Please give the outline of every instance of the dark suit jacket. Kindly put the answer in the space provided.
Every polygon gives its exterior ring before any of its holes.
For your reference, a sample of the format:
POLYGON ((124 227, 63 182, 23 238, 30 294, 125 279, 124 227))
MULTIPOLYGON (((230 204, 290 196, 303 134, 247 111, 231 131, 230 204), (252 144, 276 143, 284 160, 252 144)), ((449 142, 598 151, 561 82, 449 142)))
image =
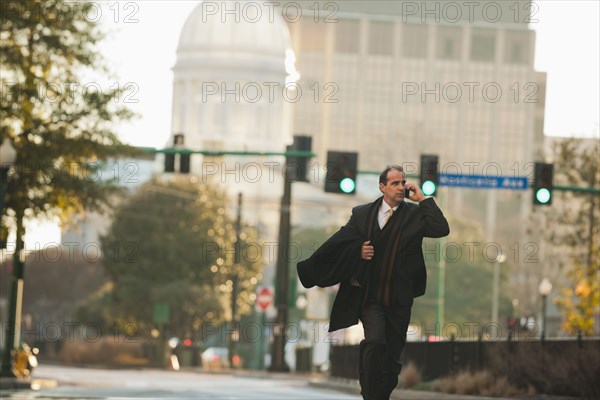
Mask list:
MULTIPOLYGON (((355 207, 352 211, 352 215, 347 225, 343 227, 316 251, 309 259, 299 263, 297 267, 300 280, 305 287, 319 286, 323 287, 341 284, 332 308, 329 331, 335 331, 358 323, 360 310, 364 297, 364 288, 350 285, 349 278, 358 274, 362 268, 369 268, 369 262, 360 258, 361 244, 368 239, 369 210, 381 204, 382 197, 375 202, 355 207)), ((396 262, 393 268, 391 278, 395 293, 394 302, 390 307, 411 305, 414 297, 422 296, 425 292, 427 275, 422 250, 422 241, 424 237, 442 237, 449 234, 449 225, 433 198, 422 200, 419 204, 405 203, 396 216, 400 221, 400 238, 396 253, 396 262)))

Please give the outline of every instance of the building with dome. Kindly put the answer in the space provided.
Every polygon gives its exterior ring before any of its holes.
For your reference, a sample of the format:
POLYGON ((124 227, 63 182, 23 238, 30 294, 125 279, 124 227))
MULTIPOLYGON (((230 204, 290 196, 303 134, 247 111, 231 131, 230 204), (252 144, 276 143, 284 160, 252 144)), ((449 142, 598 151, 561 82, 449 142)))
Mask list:
MULTIPOLYGON (((182 29, 177 49, 177 59, 173 69, 172 135, 166 146, 173 146, 174 135, 183 133, 186 149, 246 152, 283 152, 292 141, 292 105, 282 94, 293 96, 293 88, 288 84, 295 74, 288 27, 280 14, 270 20, 264 18, 254 21, 234 16, 224 18, 219 14, 210 14, 205 2, 199 4, 188 17, 182 29)), ((191 172, 224 184, 233 199, 237 199, 237 193, 243 194, 245 220, 262 228, 266 236, 276 241, 279 205, 283 184, 282 177, 283 157, 234 156, 214 157, 195 155, 191 161, 191 172)))

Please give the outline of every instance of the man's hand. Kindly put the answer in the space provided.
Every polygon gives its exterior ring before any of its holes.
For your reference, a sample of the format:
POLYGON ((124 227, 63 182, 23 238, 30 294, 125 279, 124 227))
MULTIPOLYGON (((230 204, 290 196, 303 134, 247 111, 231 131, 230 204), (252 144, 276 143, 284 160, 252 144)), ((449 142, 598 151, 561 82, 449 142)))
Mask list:
POLYGON ((370 241, 366 241, 362 244, 361 253, 361 258, 364 260, 370 260, 373 258, 374 254, 374 248, 371 244, 370 246, 370 241))
POLYGON ((406 183, 405 188, 410 190, 410 194, 409 199, 416 202, 419 202, 427 198, 423 193, 421 189, 418 185, 411 183, 406 183))

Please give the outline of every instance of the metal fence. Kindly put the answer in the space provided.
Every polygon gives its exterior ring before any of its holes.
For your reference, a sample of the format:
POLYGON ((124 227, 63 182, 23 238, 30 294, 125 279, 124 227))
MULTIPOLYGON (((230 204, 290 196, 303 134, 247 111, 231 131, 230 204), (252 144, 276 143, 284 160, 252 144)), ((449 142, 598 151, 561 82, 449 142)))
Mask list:
MULTIPOLYGON (((428 381, 466 371, 477 371, 488 370, 496 376, 505 376, 513 383, 519 386, 533 385, 540 392, 550 394, 576 395, 597 393, 600 399, 600 385, 597 378, 600 374, 600 339, 581 339, 573 340, 517 341, 454 341, 432 342, 407 342, 402 355, 402 361, 404 365, 411 362, 418 368, 424 381, 428 381)), ((332 376, 347 379, 358 379, 359 345, 332 346, 330 356, 332 376)))
POLYGON ((295 368, 296 372, 312 372, 312 347, 308 346, 298 346, 295 351, 296 351, 296 363, 295 368))

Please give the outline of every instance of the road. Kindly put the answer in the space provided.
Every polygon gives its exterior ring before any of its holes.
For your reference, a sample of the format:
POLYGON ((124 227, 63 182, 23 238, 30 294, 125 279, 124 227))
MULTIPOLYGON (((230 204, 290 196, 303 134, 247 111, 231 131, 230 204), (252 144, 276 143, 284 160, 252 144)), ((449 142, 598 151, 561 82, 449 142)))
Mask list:
POLYGON ((344 400, 358 400, 360 396, 347 394, 308 386, 308 380, 292 375, 288 376, 278 375, 274 377, 259 377, 224 374, 211 374, 189 371, 135 370, 114 370, 49 366, 41 366, 34 371, 33 378, 54 380, 58 382, 57 388, 44 385, 38 390, 0 391, 0 397, 14 400, 35 399, 202 399, 210 400, 231 399, 273 400, 277 399, 288 400, 327 400, 331 399, 344 400))

